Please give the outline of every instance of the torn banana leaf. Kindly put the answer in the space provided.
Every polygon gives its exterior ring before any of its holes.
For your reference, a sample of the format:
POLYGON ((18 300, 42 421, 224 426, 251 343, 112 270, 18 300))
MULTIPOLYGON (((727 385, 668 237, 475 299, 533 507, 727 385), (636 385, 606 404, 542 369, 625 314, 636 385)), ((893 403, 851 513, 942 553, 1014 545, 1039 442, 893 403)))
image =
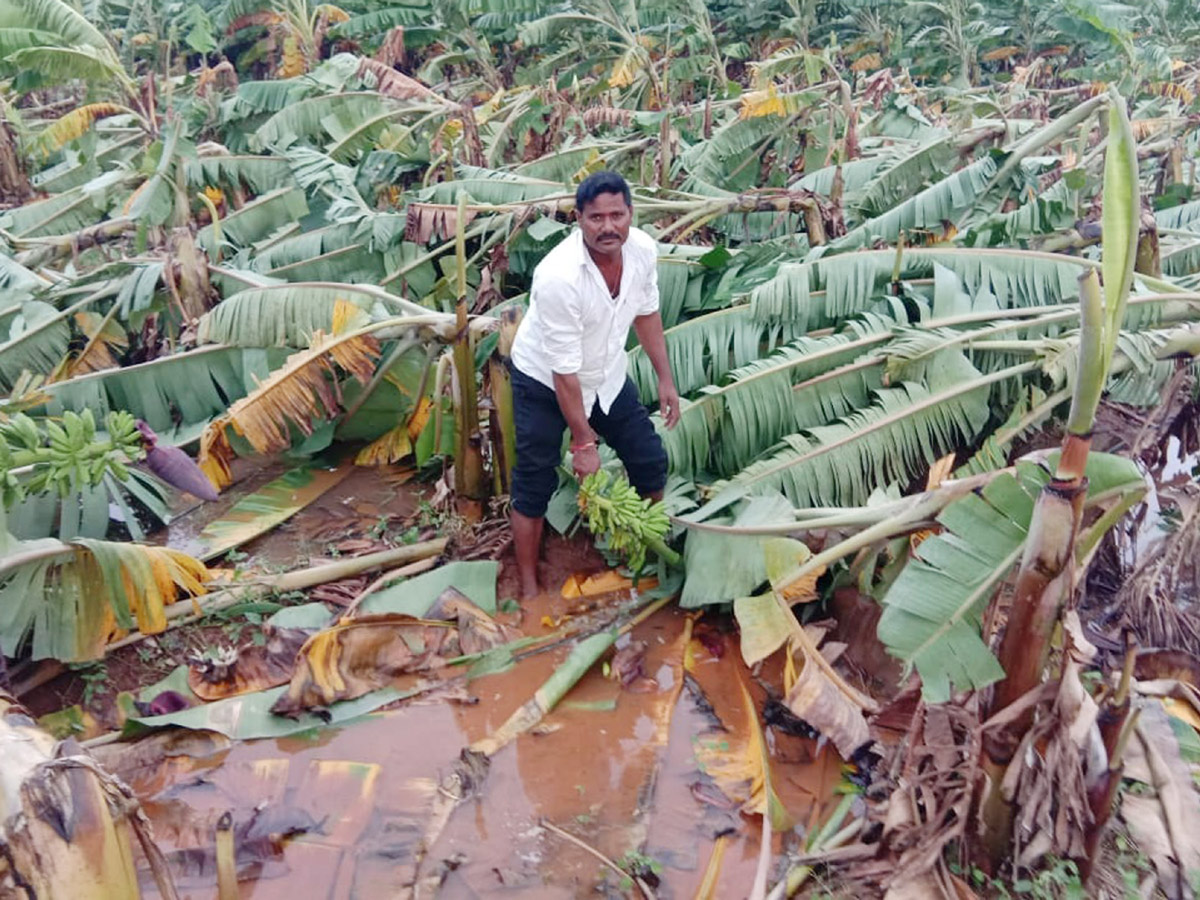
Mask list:
POLYGON ((387 685, 399 675, 432 669, 460 656, 482 653, 509 640, 509 633, 459 591, 448 587, 433 605, 429 615, 440 617, 419 619, 408 615, 389 613, 363 616, 341 622, 310 637, 299 651, 287 693, 271 708, 278 714, 289 715, 299 710, 327 706, 334 701, 352 699, 387 685), (442 621, 443 616, 455 621, 442 621))
POLYGON ((221 517, 205 525, 199 534, 178 549, 204 561, 210 560, 271 530, 316 500, 355 470, 351 463, 346 462, 333 469, 305 466, 291 470, 241 499, 221 517))
POLYGON ((850 759, 854 752, 870 740, 869 730, 863 714, 864 709, 875 709, 875 703, 851 687, 835 672, 827 659, 816 648, 817 642, 806 633, 805 640, 792 640, 788 652, 794 657, 799 656, 803 662, 793 682, 788 687, 785 703, 794 714, 807 722, 831 740, 843 759, 850 759))
POLYGON ((742 656, 747 665, 753 665, 769 657, 786 644, 788 652, 785 702, 791 711, 828 737, 845 759, 870 738, 863 711, 875 709, 874 701, 852 687, 837 672, 817 647, 825 632, 800 626, 791 609, 792 605, 816 599, 816 580, 824 569, 819 569, 797 580, 793 576, 811 558, 811 551, 801 542, 787 538, 772 538, 763 542, 765 569, 772 586, 784 588, 787 592, 784 596, 774 590, 755 596, 738 598, 733 605, 740 632, 742 656))
POLYGON ((12 657, 30 636, 33 659, 51 658, 73 662, 100 658, 109 640, 134 627, 149 635, 166 629, 165 607, 181 596, 203 595, 210 574, 204 564, 178 551, 155 546, 85 539, 64 543, 50 538, 34 541, 14 541, 7 549, 5 570, 0 576, 0 651, 12 657))

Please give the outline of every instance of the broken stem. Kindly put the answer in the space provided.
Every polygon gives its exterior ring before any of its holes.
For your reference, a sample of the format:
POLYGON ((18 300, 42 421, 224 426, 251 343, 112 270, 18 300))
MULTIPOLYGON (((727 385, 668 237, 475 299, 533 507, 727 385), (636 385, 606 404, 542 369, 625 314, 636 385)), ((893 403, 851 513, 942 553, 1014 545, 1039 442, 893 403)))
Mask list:
POLYGON ((765 900, 766 894, 767 879, 770 867, 771 855, 771 847, 773 835, 770 813, 765 813, 762 817, 763 825, 759 857, 756 869, 755 877, 750 895, 750 900, 765 900))
MULTIPOLYGON (((429 541, 315 566, 237 585, 210 594, 203 603, 197 601, 192 604, 177 603, 166 610, 167 630, 197 621, 212 613, 243 601, 250 595, 269 590, 285 592, 305 589, 386 566, 439 556, 445 549, 449 539, 440 538, 429 541)), ((135 632, 106 646, 106 653, 141 641, 154 635, 144 632, 135 632)))
POLYGON ((399 578, 408 577, 425 572, 434 567, 436 561, 436 557, 429 557, 388 571, 369 584, 364 590, 357 595, 339 617, 344 620, 351 618, 364 599, 387 584, 399 578))
POLYGON ((237 900, 239 893, 237 881, 234 839, 231 813, 227 810, 220 818, 216 826, 215 849, 219 900, 237 900))

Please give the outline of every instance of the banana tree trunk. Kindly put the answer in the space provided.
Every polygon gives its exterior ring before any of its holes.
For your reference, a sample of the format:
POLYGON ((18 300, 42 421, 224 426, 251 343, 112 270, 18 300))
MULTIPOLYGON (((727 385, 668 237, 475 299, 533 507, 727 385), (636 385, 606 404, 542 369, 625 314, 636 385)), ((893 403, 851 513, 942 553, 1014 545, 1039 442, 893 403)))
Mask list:
MULTIPOLYGON (((1079 278, 1081 328, 1078 375, 1062 451, 1054 478, 1043 488, 1035 504, 1012 603, 997 657, 1007 676, 995 688, 989 714, 1003 710, 1040 685, 1049 656, 1054 629, 1073 588, 1075 545, 1088 484, 1084 475, 1091 442, 1091 432, 1107 369, 1104 354, 1104 301, 1094 269, 1079 278)), ((989 786, 981 802, 982 847, 994 865, 1003 857, 1009 844, 1013 811, 999 787, 1022 737, 1033 722, 1035 709, 1032 705, 1007 728, 985 741, 982 764, 989 786)))
POLYGON ((511 378, 508 366, 513 341, 522 316, 520 308, 512 307, 502 313, 497 351, 489 361, 489 382, 492 404, 489 432, 491 442, 494 478, 497 493, 508 493, 511 482, 511 473, 515 460, 515 430, 511 378))
POLYGON ((10 696, 0 693, 0 820, 0 896, 116 900, 141 897, 133 849, 135 837, 149 860, 162 898, 173 900, 177 896, 162 856, 149 837, 147 822, 129 791, 85 754, 57 754, 57 742, 39 727, 10 696))
POLYGON ((1100 845, 1111 816, 1116 795, 1121 782, 1125 747, 1136 723, 1138 713, 1131 710, 1130 689, 1137 649, 1131 642, 1127 649, 1125 663, 1118 689, 1104 698, 1097 721, 1108 764, 1098 772, 1090 772, 1087 787, 1088 805, 1092 815, 1085 836, 1084 856, 1079 862, 1080 875, 1086 886, 1094 869, 1094 861, 1099 858, 1100 845))
POLYGON ((18 149, 18 143, 13 129, 6 119, 0 116, 0 201, 10 204, 23 203, 34 194, 21 156, 18 149))
POLYGON ((456 315, 456 333, 454 338, 453 355, 457 386, 455 397, 457 436, 455 448, 455 489, 459 498, 469 501, 481 501, 486 497, 487 485, 483 463, 483 438, 479 428, 473 336, 468 323, 465 240, 466 194, 460 191, 458 199, 458 211, 456 231, 457 292, 456 315))

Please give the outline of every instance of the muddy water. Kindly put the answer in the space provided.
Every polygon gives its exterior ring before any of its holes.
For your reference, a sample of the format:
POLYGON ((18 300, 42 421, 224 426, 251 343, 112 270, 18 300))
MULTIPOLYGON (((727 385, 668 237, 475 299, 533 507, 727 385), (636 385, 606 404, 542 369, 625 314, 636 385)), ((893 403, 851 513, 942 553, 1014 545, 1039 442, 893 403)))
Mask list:
MULTIPOLYGON (((759 855, 759 820, 742 814, 700 769, 695 752, 699 742, 736 745, 747 733, 744 685, 761 711, 766 692, 741 662, 735 636, 720 621, 689 621, 686 613, 669 606, 638 626, 628 638, 646 644, 641 674, 626 688, 596 665, 539 726, 496 753, 478 791, 457 805, 427 852, 419 875, 443 879, 436 896, 559 898, 638 895, 596 857, 545 826, 549 822, 623 865, 639 853, 659 880, 654 892, 661 898, 694 897, 719 838, 724 846, 715 897, 746 896, 759 855)), ((466 746, 492 733, 537 690, 567 655, 564 648, 526 658, 508 672, 476 679, 456 693, 431 697, 345 725, 289 738, 236 744, 191 736, 191 755, 116 753, 110 760, 143 800, 162 848, 171 854, 181 898, 216 898, 213 829, 222 812, 232 810, 239 837, 239 895, 256 900, 410 897, 417 857, 439 797, 439 783, 466 746), (270 836, 297 831, 282 841, 270 836)), ((355 472, 286 524, 244 547, 254 567, 299 566, 345 537, 360 537, 386 518, 403 522, 415 513, 419 497, 414 485, 384 488, 375 475, 355 472)), ((801 827, 823 819, 841 775, 838 758, 805 740, 767 730, 776 789, 801 827)), ((628 594, 572 601, 546 594, 509 623, 539 637, 572 612, 628 601, 628 594)), ((545 580, 557 588, 571 573, 592 573, 604 566, 589 541, 547 538, 545 580)), ((170 542, 185 541, 219 510, 204 509, 172 526, 170 542)), ((247 474, 243 490, 253 490, 281 472, 273 469, 247 474)), ((499 598, 513 594, 510 566, 502 567, 499 598)), ((779 672, 767 672, 762 681, 779 685, 779 672)))
MULTIPOLYGON (((740 815, 700 773, 693 752, 697 739, 722 737, 721 722, 733 738, 746 720, 739 680, 751 686, 758 707, 764 696, 739 659, 735 641, 700 622, 691 638, 685 613, 668 607, 637 627, 631 637, 648 645, 640 679, 628 690, 595 666, 533 733, 526 734, 495 754, 477 795, 458 804, 428 854, 422 873, 445 872, 438 896, 558 898, 629 895, 629 888, 592 855, 541 825, 548 820, 617 862, 638 851, 655 860, 659 897, 691 897, 702 880, 718 834, 727 835, 717 897, 744 896, 752 879, 758 851, 759 821, 740 815)), ((258 900, 405 896, 415 874, 414 861, 437 796, 438 782, 464 746, 492 732, 533 693, 566 654, 562 651, 529 657, 508 672, 473 680, 464 694, 430 699, 301 737, 243 743, 196 760, 173 756, 166 764, 123 772, 145 803, 163 849, 192 852, 178 857, 181 898, 214 898, 216 882, 211 863, 212 825, 225 809, 234 809, 235 824, 248 822, 260 807, 258 832, 307 827, 307 832, 284 842, 281 853, 263 852, 253 833, 239 858, 241 897, 258 900)), ((821 815, 840 776, 837 757, 816 751, 813 742, 770 733, 778 790, 802 825, 821 815)), ((562 615, 569 603, 553 597, 524 612, 524 631, 537 634, 543 615, 562 615)))

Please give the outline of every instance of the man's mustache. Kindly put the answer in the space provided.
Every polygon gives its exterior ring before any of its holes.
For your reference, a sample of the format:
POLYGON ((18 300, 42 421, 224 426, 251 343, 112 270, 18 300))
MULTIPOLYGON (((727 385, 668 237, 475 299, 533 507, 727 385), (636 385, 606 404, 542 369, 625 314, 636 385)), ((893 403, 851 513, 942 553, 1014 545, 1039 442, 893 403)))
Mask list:
POLYGON ((619 239, 620 235, 616 233, 610 233, 606 234, 601 234, 597 240, 619 239))

